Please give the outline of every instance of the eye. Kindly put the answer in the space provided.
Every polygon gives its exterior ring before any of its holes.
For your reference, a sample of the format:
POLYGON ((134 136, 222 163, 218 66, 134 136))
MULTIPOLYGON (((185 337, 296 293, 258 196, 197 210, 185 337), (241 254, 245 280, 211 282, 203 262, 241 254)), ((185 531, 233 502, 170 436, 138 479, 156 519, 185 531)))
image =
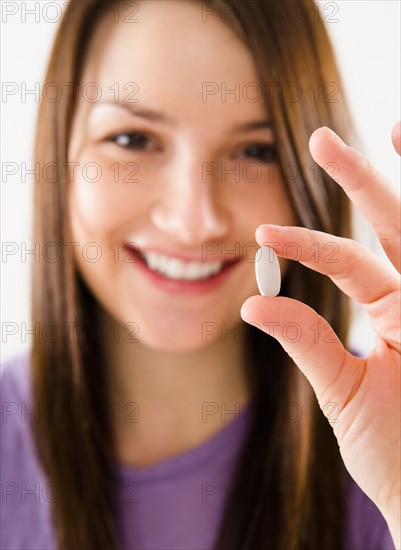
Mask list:
POLYGON ((278 158, 277 151, 275 147, 269 144, 253 144, 244 150, 246 151, 248 157, 253 158, 265 162, 269 162, 276 161, 278 158))
POLYGON ((128 149, 139 150, 143 150, 149 142, 149 137, 147 134, 140 132, 125 132, 123 133, 117 134, 108 138, 107 141, 110 141, 121 147, 128 149))

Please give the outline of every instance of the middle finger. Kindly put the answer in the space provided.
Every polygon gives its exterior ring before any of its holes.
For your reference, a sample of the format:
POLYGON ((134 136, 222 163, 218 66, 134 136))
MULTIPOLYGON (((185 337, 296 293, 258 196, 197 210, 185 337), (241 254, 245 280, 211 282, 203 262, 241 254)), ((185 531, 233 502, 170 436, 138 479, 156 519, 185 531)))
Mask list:
POLYGON ((344 144, 340 138, 330 129, 323 127, 313 133, 310 140, 310 147, 312 155, 320 166, 324 166, 328 163, 332 164, 334 158, 339 169, 334 181, 339 183, 353 203, 372 226, 383 248, 389 259, 398 271, 401 271, 401 257, 400 196, 395 187, 378 171, 373 167, 367 158, 358 151, 344 144))

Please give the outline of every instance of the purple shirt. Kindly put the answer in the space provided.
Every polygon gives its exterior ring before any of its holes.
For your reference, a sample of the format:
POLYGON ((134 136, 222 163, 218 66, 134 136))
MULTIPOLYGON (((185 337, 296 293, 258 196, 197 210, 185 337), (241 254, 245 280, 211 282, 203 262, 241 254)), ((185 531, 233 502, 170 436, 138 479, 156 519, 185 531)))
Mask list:
MULTIPOLYGON (((124 549, 157 550, 212 550, 218 527, 229 492, 234 463, 249 426, 249 415, 244 408, 238 417, 227 415, 227 422, 222 429, 200 445, 149 467, 139 468, 117 464, 118 483, 114 495, 118 503, 119 530, 124 541, 124 549)), ((29 351, 26 351, 3 363, 1 377, 2 422, 1 427, 1 477, 2 491, 0 545, 1 550, 50 550, 57 549, 50 513, 52 500, 57 497, 46 479, 35 452, 28 422, 33 408, 30 393, 29 351)), ((386 522, 378 509, 346 472, 348 487, 347 499, 348 507, 345 550, 395 550, 386 522)))

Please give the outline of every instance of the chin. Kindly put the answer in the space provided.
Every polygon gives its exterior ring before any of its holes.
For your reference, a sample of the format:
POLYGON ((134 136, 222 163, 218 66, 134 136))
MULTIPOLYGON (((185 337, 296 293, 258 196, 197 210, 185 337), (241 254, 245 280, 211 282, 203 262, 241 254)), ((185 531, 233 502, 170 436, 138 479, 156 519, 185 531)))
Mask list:
MULTIPOLYGON (((137 339, 141 344, 156 352, 165 353, 188 353, 202 349, 213 341, 210 337, 206 342, 202 341, 202 337, 199 333, 195 334, 185 333, 184 331, 180 332, 175 331, 163 334, 157 333, 153 330, 138 332, 137 339)), ((214 337, 217 338, 218 334, 214 337)))
POLYGON ((127 303, 118 310, 115 302, 112 310, 104 308, 108 315, 108 326, 113 328, 113 336, 116 341, 123 342, 133 345, 138 344, 162 353, 186 353, 194 351, 200 351, 215 342, 237 343, 241 340, 244 322, 231 311, 226 317, 222 311, 207 315, 203 312, 188 311, 184 312, 153 310, 144 311, 143 309, 127 307, 127 303), (208 321, 204 319, 215 319, 208 321))

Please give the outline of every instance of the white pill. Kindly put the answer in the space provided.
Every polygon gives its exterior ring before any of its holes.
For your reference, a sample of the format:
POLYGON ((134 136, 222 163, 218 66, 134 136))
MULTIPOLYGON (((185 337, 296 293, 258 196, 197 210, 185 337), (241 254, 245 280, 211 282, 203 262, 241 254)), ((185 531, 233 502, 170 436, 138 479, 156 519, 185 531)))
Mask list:
POLYGON ((270 296, 272 297, 277 296, 280 291, 281 279, 280 267, 278 258, 273 248, 267 246, 263 246, 256 252, 255 259, 255 269, 256 279, 260 293, 264 296, 270 296))

